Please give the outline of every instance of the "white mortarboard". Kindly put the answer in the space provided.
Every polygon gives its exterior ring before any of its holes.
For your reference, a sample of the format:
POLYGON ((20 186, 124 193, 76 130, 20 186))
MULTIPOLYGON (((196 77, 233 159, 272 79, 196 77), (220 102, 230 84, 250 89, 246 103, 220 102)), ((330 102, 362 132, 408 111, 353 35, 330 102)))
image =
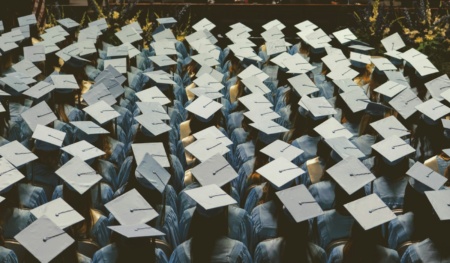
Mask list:
POLYGON ((311 79, 305 74, 301 74, 294 77, 289 78, 288 80, 289 82, 297 93, 302 97, 310 94, 315 92, 319 90, 311 79))
POLYGON ((298 223, 314 218, 323 214, 323 211, 320 206, 308 190, 305 185, 298 185, 275 193, 286 208, 297 223, 298 223))
POLYGON ((15 77, 11 77, 7 76, 8 77, 1 78, 0 81, 4 82, 6 85, 7 86, 11 88, 14 92, 20 93, 30 88, 24 83, 24 82, 19 79, 15 77))
POLYGON ((350 156, 353 156, 357 158, 361 158, 365 157, 364 153, 357 147, 348 139, 344 137, 335 137, 333 138, 325 139, 325 141, 332 149, 338 156, 335 158, 340 157, 340 159, 345 159, 350 156))
POLYGON ((135 119, 137 121, 148 131, 154 136, 157 136, 166 132, 171 131, 172 127, 168 125, 163 121, 159 118, 153 114, 141 114, 143 115, 136 116, 135 119))
POLYGON ((250 31, 246 28, 244 27, 240 27, 242 28, 235 28, 231 30, 225 34, 229 39, 233 41, 233 40, 243 38, 249 38, 250 36, 249 32, 251 31, 251 28, 250 31))
POLYGON ((34 77, 40 74, 41 72, 39 68, 34 65, 31 61, 27 60, 23 60, 13 65, 12 67, 15 71, 23 73, 31 77, 34 77))
POLYGON ((80 24, 79 23, 75 21, 70 18, 66 18, 62 19, 56 21, 64 27, 68 29, 75 28, 73 27, 78 27, 80 24))
POLYGON ((233 142, 215 126, 211 126, 207 128, 193 134, 193 135, 197 140, 204 139, 214 139, 226 146, 233 144, 233 142))
POLYGON ((46 41, 48 41, 54 43, 58 43, 64 41, 65 41, 65 34, 61 32, 54 30, 56 31, 51 31, 40 35, 40 37, 46 41))
POLYGON ((2 34, 4 35, 0 36, 0 50, 4 51, 2 52, 7 52, 16 48, 18 48, 18 45, 12 40, 5 35, 7 34, 2 34))
POLYGON ((152 47, 154 48, 156 55, 176 55, 177 53, 174 42, 165 40, 161 40, 163 41, 154 42, 152 43, 152 47))
POLYGON ((447 91, 442 92, 440 96, 447 101, 450 101, 450 89, 445 90, 447 91))
POLYGON ((281 31, 281 30, 276 27, 274 27, 267 29, 265 32, 261 33, 261 35, 266 42, 269 42, 277 40, 284 38, 284 34, 281 31))
POLYGON ((351 64, 350 60, 343 54, 330 54, 332 55, 328 55, 322 58, 322 60, 329 69, 331 69, 338 68, 342 66, 345 67, 349 67, 351 64))
POLYGON ((269 181, 278 188, 280 188, 293 180, 299 176, 305 173, 301 168, 289 161, 283 157, 280 157, 267 164, 260 168, 256 172, 258 173, 269 181))
POLYGON ((401 37, 398 33, 395 33, 381 40, 381 42, 384 47, 386 51, 398 50, 406 46, 401 37))
POLYGON ((333 80, 348 79, 354 79, 357 75, 358 77, 359 73, 351 68, 347 67, 341 67, 332 69, 331 68, 331 72, 327 74, 327 77, 333 80))
POLYGON ((115 58, 120 57, 127 57, 128 55, 128 47, 126 46, 109 46, 107 49, 107 57, 115 58))
POLYGON ((146 224, 138 224, 134 225, 126 225, 108 226, 108 228, 117 233, 127 238, 152 238, 161 236, 165 236, 166 235, 162 232, 146 224))
POLYGON ((302 31, 305 30, 313 30, 317 28, 318 28, 318 26, 308 20, 307 20, 305 21, 304 21, 295 25, 296 28, 302 31))
POLYGON ((394 116, 389 116, 389 117, 370 123, 370 126, 378 132, 383 138, 387 138, 393 135, 395 135, 399 137, 405 136, 410 134, 410 133, 407 128, 402 125, 394 116))
POLYGON ((400 62, 403 63, 403 60, 401 56, 402 52, 396 50, 393 50, 389 51, 384 53, 384 54, 389 57, 395 59, 395 60, 400 62))
POLYGON ((245 107, 251 111, 253 110, 266 109, 273 107, 272 103, 265 97, 261 94, 257 93, 253 93, 248 95, 238 98, 238 99, 245 107))
POLYGON ((402 91, 408 87, 404 85, 403 84, 392 81, 388 81, 386 82, 375 89, 374 91, 383 95, 389 98, 393 98, 394 97, 402 91))
POLYGON ((389 80, 394 82, 399 83, 408 87, 410 87, 409 84, 409 83, 405 78, 402 72, 396 71, 387 71, 385 72, 384 72, 388 79, 389 80))
POLYGON ((88 105, 92 105, 98 102, 98 101, 102 101, 106 102, 110 106, 115 104, 116 103, 116 99, 115 98, 110 92, 104 84, 100 84, 93 87, 91 87, 88 91, 81 95, 88 105))
POLYGON ((278 39, 276 40, 272 40, 265 43, 266 47, 266 52, 268 56, 270 56, 278 54, 286 51, 286 43, 284 39, 278 39))
POLYGON ((446 182, 447 180, 448 179, 436 172, 430 168, 419 162, 417 162, 405 173, 414 179, 415 180, 430 188, 426 190, 439 190, 446 182))
POLYGON ((17 42, 24 40, 25 38, 21 30, 17 30, 16 28, 16 30, 6 33, 5 33, 1 36, 4 37, 8 40, 10 41, 17 42))
POLYGON ((260 121, 253 123, 250 124, 252 127, 268 135, 281 133, 289 131, 283 126, 282 126, 275 122, 271 120, 260 120, 260 121))
POLYGON ((157 56, 150 56, 149 59, 154 63, 160 67, 164 67, 172 65, 176 65, 177 63, 177 62, 173 60, 166 55, 161 55, 157 56))
POLYGON ((114 59, 104 60, 104 66, 105 68, 109 66, 110 65, 114 67, 118 72, 122 73, 122 74, 127 72, 127 65, 126 58, 117 58, 119 59, 114 59))
POLYGON ((441 190, 437 191, 426 191, 425 194, 427 197, 433 208, 441 221, 448 220, 450 220, 450 191, 446 190, 441 190))
POLYGON ((286 67, 283 62, 288 59, 292 57, 293 56, 286 52, 284 52, 271 59, 270 60, 270 61, 279 66, 283 68, 287 68, 286 67))
POLYGON ((325 117, 331 115, 336 114, 336 111, 332 105, 323 97, 315 97, 317 98, 313 98, 303 101, 303 102, 309 111, 313 116, 314 118, 318 118, 325 117))
POLYGON ((132 58, 138 55, 139 53, 140 55, 140 51, 130 43, 124 43, 120 46, 125 47, 126 47, 128 51, 128 57, 131 58, 132 58))
POLYGON ((267 23, 262 26, 265 30, 269 30, 274 27, 275 27, 280 30, 283 30, 286 26, 278 20, 276 19, 273 20, 267 23))
POLYGON ((397 67, 393 64, 387 58, 381 57, 374 57, 370 58, 371 62, 375 65, 376 69, 380 71, 388 71, 393 70, 393 71, 397 70, 397 67))
POLYGON ((254 31, 249 27, 240 22, 237 22, 237 23, 230 25, 230 28, 235 29, 237 29, 240 28, 238 29, 245 28, 247 31, 248 32, 254 31))
POLYGON ((210 31, 214 28, 216 27, 212 22, 205 18, 204 18, 192 26, 193 29, 197 31, 201 31, 205 30, 210 31))
POLYGON ((423 103, 422 102, 418 96, 410 89, 406 89, 396 96, 396 97, 389 101, 389 104, 405 119, 407 119, 417 111, 415 107, 423 103))
POLYGON ((133 189, 105 204, 105 206, 108 210, 115 218, 122 225, 128 225, 143 224, 148 222, 152 220, 158 216, 158 214, 150 204, 140 195, 136 189, 133 189))
POLYGON ((187 151, 193 155, 202 162, 217 154, 223 155, 231 150, 225 146, 223 143, 217 140, 212 138, 207 138, 209 139, 203 139, 197 140, 187 146, 185 149, 187 151))
POLYGON ((76 128, 82 131, 86 134, 89 135, 108 134, 109 132, 100 126, 95 123, 91 121, 73 121, 69 123, 73 125, 76 127, 76 128))
POLYGON ((355 62, 359 64, 365 65, 367 64, 371 64, 371 57, 368 55, 362 54, 360 53, 350 52, 350 61, 355 62))
POLYGON ((385 158, 386 158, 389 163, 394 163, 404 157, 414 152, 416 150, 403 140, 397 136, 393 135, 373 145, 372 144, 372 148, 380 154, 385 158))
POLYGON ((160 103, 162 106, 171 102, 161 91, 157 86, 144 90, 136 93, 136 96, 143 102, 155 102, 160 103))
POLYGON ((426 59, 429 57, 424 54, 413 48, 412 48, 401 54, 400 53, 400 57, 407 61, 408 63, 412 63, 412 61, 417 60, 421 60, 426 59))
POLYGON ((370 101, 366 94, 361 88, 357 88, 357 89, 339 94, 344 102, 345 102, 352 112, 355 113, 362 111, 366 109, 368 104, 370 101))
POLYGON ((4 29, 4 26, 3 21, 0 20, 0 33, 3 33, 4 29))
POLYGON ((96 173, 96 171, 86 163, 79 157, 75 156, 56 171, 55 173, 60 177, 71 187, 81 195, 83 194, 102 179, 102 176, 96 173))
POLYGON ((449 114, 450 112, 450 108, 445 105, 434 99, 429 99, 429 100, 417 106, 415 108, 426 116, 434 121, 436 121, 443 116, 449 114))
POLYGON ((391 210, 381 199, 377 194, 372 194, 346 204, 344 206, 349 212, 356 220, 361 226, 365 230, 369 230, 384 223, 388 222, 396 218, 395 214, 391 210))
POLYGON ((5 75, 8 77, 13 77, 19 80, 24 83, 24 84, 29 85, 36 82, 36 80, 31 77, 30 76, 20 72, 14 72, 10 73, 6 73, 5 75))
POLYGON ((346 44, 352 41, 352 40, 356 40, 357 38, 350 29, 346 28, 347 29, 340 30, 333 33, 333 34, 336 38, 341 44, 346 44))
POLYGON ((19 26, 23 26, 37 24, 37 22, 36 18, 34 14, 29 14, 31 15, 28 15, 16 18, 18 19, 19 26))
MULTIPOLYGON (((103 68, 105 68, 103 72, 102 72, 96 77, 95 82, 97 82, 105 77, 113 78, 121 85, 127 80, 125 76, 121 75, 123 74, 121 73, 111 65, 109 66, 103 68)), ((109 86, 107 85, 106 85, 107 87, 109 86)))
MULTIPOLYGON (((313 32, 307 35, 306 34, 306 39, 309 44, 313 46, 321 43, 325 44, 332 41, 332 40, 322 29, 318 29, 313 32)), ((328 45, 329 47, 329 44, 328 45)))
POLYGON ((253 76, 242 80, 242 83, 253 93, 266 94, 271 92, 271 90, 257 77, 255 76, 253 76))
POLYGON ((208 87, 196 87, 198 88, 193 88, 189 91, 198 97, 203 96, 205 96, 213 100, 224 97, 222 96, 224 95, 215 89, 208 87))
POLYGON ((79 42, 84 41, 89 41, 94 43, 97 41, 97 37, 102 34, 101 33, 101 32, 98 28, 94 27, 89 27, 87 28, 81 29, 78 34, 78 40, 79 42))
POLYGON ((224 207, 236 203, 236 200, 234 199, 218 186, 216 184, 208 185, 193 189, 187 190, 184 192, 206 211, 213 209, 224 207))
POLYGON ((279 118, 280 118, 280 115, 271 109, 269 108, 259 108, 261 109, 256 109, 244 112, 244 116, 251 120, 253 122, 262 122, 266 120, 269 121, 279 118))
POLYGON ((444 92, 449 89, 450 89, 450 81, 449 77, 445 74, 432 80, 424 84, 433 98, 441 102, 444 98, 440 95, 444 92))
POLYGON ((100 30, 104 30, 108 28, 108 26, 107 22, 105 18, 101 18, 97 20, 89 23, 89 27, 96 27, 100 30))
POLYGON ((261 81, 263 81, 269 78, 269 77, 266 73, 255 66, 254 65, 250 65, 238 75, 239 78, 244 79, 248 78, 249 77, 254 76, 258 77, 261 81))
POLYGON ((202 66, 198 72, 196 74, 197 78, 202 76, 203 74, 207 74, 211 75, 214 79, 221 82, 223 78, 223 76, 225 75, 218 71, 213 68, 206 66, 202 66))
POLYGON ((37 159, 39 158, 32 152, 16 140, 11 142, 0 147, 0 155, 7 160, 16 167, 20 167, 21 166, 37 159))
POLYGON ((351 79, 339 79, 337 80, 333 80, 333 83, 338 86, 338 88, 344 92, 349 92, 355 90, 360 89, 362 88, 351 79))
POLYGON ((30 46, 24 47, 24 59, 33 62, 38 62, 45 61, 45 47, 41 45, 37 45, 35 46, 30 46))
POLYGON ((55 129, 53 129, 43 125, 37 125, 37 126, 31 138, 41 141, 55 146, 60 147, 63 143, 66 133, 63 132, 55 129))
POLYGON ((164 167, 159 164, 159 162, 148 153, 145 153, 141 161, 138 165, 135 172, 136 179, 142 184, 148 188, 157 190, 161 193, 163 193, 171 177, 171 175, 164 167))
POLYGON ((4 158, 0 158, 0 193, 11 186, 12 185, 17 182, 26 177, 23 176, 20 171, 15 168, 7 159, 3 157, 4 158))
POLYGON ((156 102, 136 102, 137 105, 142 113, 143 114, 151 114, 161 120, 170 120, 170 117, 166 112, 164 108, 160 103, 156 102))
POLYGON ((162 30, 162 31, 155 34, 153 34, 153 39, 156 41, 160 41, 164 40, 168 41, 175 42, 177 41, 171 29, 164 29, 166 30, 162 30))
POLYGON ((259 151, 274 159, 281 157, 285 158, 286 160, 291 161, 298 156, 302 154, 303 154, 304 151, 296 147, 281 140, 276 140, 259 151))
POLYGON ((191 56, 192 59, 202 66, 207 66, 211 67, 219 65, 220 63, 217 59, 215 54, 209 53, 199 53, 199 54, 191 56))
POLYGON ((31 97, 35 99, 38 99, 44 96, 49 93, 55 89, 55 86, 52 84, 42 81, 41 81, 29 89, 24 92, 23 94, 31 97))
POLYGON ((116 33, 117 38, 119 38, 122 43, 132 43, 137 41, 142 40, 142 38, 139 34, 134 28, 130 27, 125 27, 127 28, 122 28, 122 30, 116 33))
POLYGON ((47 28, 45 31, 48 33, 55 33, 53 32, 59 33, 63 36, 65 37, 70 35, 62 26, 58 25, 52 27, 51 28, 47 28))
POLYGON ((31 213, 38 219, 44 216, 51 220, 54 224, 58 226, 59 228, 64 229, 84 220, 84 219, 77 211, 61 198, 56 199, 42 205, 31 210, 31 213))
POLYGON ((197 86, 202 87, 210 87, 217 91, 223 88, 224 88, 224 86, 221 82, 221 81, 216 80, 214 77, 209 74, 204 74, 198 77, 193 81, 197 86))
POLYGON ((131 23, 122 27, 122 30, 129 28, 133 28, 138 34, 142 34, 143 32, 143 30, 140 25, 138 21, 131 23))
POLYGON ((177 20, 172 17, 166 17, 162 18, 158 18, 156 19, 158 23, 162 25, 166 28, 170 28, 171 27, 178 22, 177 21, 177 20))
POLYGON ((349 131, 340 123, 334 118, 330 118, 314 128, 314 132, 315 131, 325 139, 328 139, 338 137, 344 137, 348 139, 352 138, 353 134, 349 131))
POLYGON ((100 125, 105 123, 106 122, 116 118, 121 115, 120 114, 104 101, 101 100, 83 109, 83 110, 99 123, 100 125))
POLYGON ((421 59, 417 60, 414 60, 410 62, 414 68, 415 68, 419 75, 423 77, 431 74, 439 72, 439 71, 432 63, 429 59, 421 59))
POLYGON ((143 73, 146 75, 151 79, 158 84, 176 84, 171 78, 172 76, 168 73, 164 71, 160 70, 156 71, 148 72, 143 73))
POLYGON ((212 116, 219 110, 222 108, 222 104, 219 103, 205 96, 201 96, 196 99, 190 104, 186 107, 186 110, 205 120, 206 120, 212 116))
POLYGON ((57 90, 64 90, 73 89, 71 90, 79 89, 79 87, 74 75, 53 75, 49 76, 51 77, 53 84, 57 90))
POLYGON ((53 259, 60 254, 76 241, 49 219, 45 215, 32 223, 18 234, 14 238, 36 258, 41 262, 46 263, 50 262, 53 259))
POLYGON ((75 157, 79 157, 84 161, 86 161, 97 157, 105 154, 106 153, 91 144, 84 140, 77 142, 62 148, 60 149, 66 152, 75 157))
POLYGON ((94 88, 99 85, 104 85, 112 95, 116 98, 123 94, 125 92, 123 88, 117 80, 110 74, 108 74, 109 76, 104 75, 104 78, 102 78, 95 82, 96 83, 90 87, 93 88, 94 88))
POLYGON ((28 125, 33 132, 35 130, 37 125, 39 124, 44 125, 46 125, 58 119, 54 113, 44 100, 42 102, 29 109, 21 114, 21 115, 24 120, 28 125))
POLYGON ((284 66, 288 68, 288 73, 297 74, 304 74, 310 71, 316 67, 314 66, 313 66, 300 55, 298 53, 288 58, 287 58, 282 62, 284 66))
POLYGON ((194 176, 197 180, 203 186, 214 184, 221 187, 234 179, 238 176, 236 172, 233 168, 223 156, 219 154, 216 154, 205 161, 192 168, 191 171, 194 176))
POLYGON ((375 179, 375 177, 365 165, 357 158, 353 156, 349 156, 327 170, 327 173, 350 195, 351 195, 375 179))
POLYGON ((145 154, 149 154, 150 155, 163 167, 170 167, 169 158, 168 160, 167 154, 164 148, 163 143, 138 143, 132 144, 132 148, 135 159, 137 164, 140 164, 143 159, 145 154))

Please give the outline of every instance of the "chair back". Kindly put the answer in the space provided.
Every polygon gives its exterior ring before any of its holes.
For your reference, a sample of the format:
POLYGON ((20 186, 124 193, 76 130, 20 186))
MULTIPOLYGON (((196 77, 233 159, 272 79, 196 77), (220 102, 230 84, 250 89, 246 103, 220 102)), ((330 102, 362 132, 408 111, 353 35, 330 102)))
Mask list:
POLYGON ((338 246, 346 244, 346 242, 349 240, 347 239, 338 239, 333 241, 327 246, 326 251, 327 255, 330 255, 333 249, 338 246))
POLYGON ((173 251, 172 247, 166 241, 159 239, 155 239, 155 247, 160 249, 166 254, 167 258, 171 258, 170 257, 173 251))
POLYGON ((25 262, 28 252, 18 241, 14 240, 7 239, 6 241, 5 239, 5 247, 8 249, 12 250, 16 254, 19 263, 25 262))
POLYGON ((82 254, 87 257, 92 258, 96 251, 97 252, 100 248, 100 246, 95 242, 91 240, 87 239, 86 240, 82 240, 78 241, 78 251, 81 255, 82 254))

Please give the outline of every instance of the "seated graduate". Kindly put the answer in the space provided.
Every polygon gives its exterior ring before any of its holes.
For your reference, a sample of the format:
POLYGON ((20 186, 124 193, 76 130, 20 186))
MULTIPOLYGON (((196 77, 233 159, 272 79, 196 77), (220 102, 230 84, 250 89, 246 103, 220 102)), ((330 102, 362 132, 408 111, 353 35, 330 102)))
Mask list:
MULTIPOLYGON (((3 235, 3 228, 4 227, 0 226, 0 262, 11 263, 18 263, 18 260, 16 254, 11 250, 6 248, 5 245, 5 241, 3 235)), ((0 207, 1 205, 1 204, 5 199, 6 198, 0 197, 0 207)))
POLYGON ((418 243, 411 245, 404 254, 401 259, 401 263, 443 262, 450 262, 450 252, 448 248, 448 236, 450 233, 450 225, 449 206, 448 201, 450 197, 450 191, 446 190, 437 190, 433 191, 427 191, 425 193, 435 212, 429 216, 431 216, 429 223, 421 227, 427 229, 428 238, 418 243))
POLYGON ((395 215, 383 201, 375 194, 367 196, 346 204, 345 207, 352 215, 356 220, 353 224, 351 233, 349 238, 345 245, 340 245, 334 248, 328 258, 328 263, 349 262, 365 262, 378 263, 385 262, 394 263, 399 262, 399 257, 396 251, 383 246, 382 230, 381 225, 395 218, 395 215))
POLYGON ((447 178, 450 178, 450 158, 448 148, 450 148, 450 121, 447 117, 447 119, 441 119, 444 130, 444 137, 440 141, 441 148, 441 152, 434 156, 424 161, 424 164, 447 178))
POLYGON ((114 232, 111 236, 111 244, 99 250, 94 254, 92 262, 99 263, 150 262, 153 263, 164 263, 168 261, 165 253, 160 249, 155 247, 155 238, 166 235, 165 234, 150 226, 146 222, 159 216, 136 190, 132 190, 123 196, 117 201, 114 200, 108 205, 114 216, 121 224, 108 227, 114 232), (128 201, 133 201, 133 203, 125 203, 128 201), (128 209, 132 207, 139 207, 137 208, 128 209))
POLYGON ((323 249, 309 241, 309 233, 310 229, 308 220, 317 216, 323 213, 323 211, 308 191, 304 185, 298 185, 276 193, 282 204, 278 205, 277 211, 278 229, 278 238, 266 240, 259 243, 255 250, 254 258, 254 262, 258 263, 283 262, 291 263, 298 262, 306 262, 311 263, 326 262, 326 255, 323 249))
POLYGON ((237 203, 233 198, 225 193, 221 188, 214 184, 186 191, 186 193, 194 199, 197 203, 197 208, 193 216, 190 228, 189 239, 177 247, 172 254, 169 262, 203 262, 222 262, 226 259, 227 262, 244 262, 242 263, 253 262, 249 252, 243 243, 227 237, 228 221, 225 206, 237 203))

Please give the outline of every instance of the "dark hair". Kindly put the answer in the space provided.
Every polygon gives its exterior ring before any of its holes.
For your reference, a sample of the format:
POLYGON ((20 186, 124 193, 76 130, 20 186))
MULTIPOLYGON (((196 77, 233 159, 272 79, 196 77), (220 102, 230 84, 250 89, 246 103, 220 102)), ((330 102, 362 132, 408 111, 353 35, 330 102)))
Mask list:
POLYGON ((381 259, 379 254, 377 252, 377 245, 383 245, 383 239, 380 226, 371 229, 366 231, 355 221, 352 226, 350 237, 343 249, 343 263, 355 263, 366 262, 371 263, 380 262, 381 259))
POLYGON ((417 126, 414 133, 414 138, 411 145, 415 148, 419 148, 420 152, 420 157, 418 161, 423 162, 429 158, 438 154, 441 153, 443 144, 442 142, 446 141, 442 124, 440 123, 432 127, 425 123, 425 121, 421 118, 419 118, 417 126), (425 144, 431 148, 431 152, 424 149, 425 144))
POLYGON ((10 190, 2 195, 5 199, 0 204, 0 227, 9 220, 12 215, 15 208, 22 208, 22 206, 20 202, 18 186, 17 184, 14 184, 10 190))
POLYGON ((189 112, 187 120, 190 120, 189 125, 191 132, 189 135, 191 135, 195 133, 203 130, 211 126, 220 126, 224 123, 224 118, 221 110, 220 110, 216 112, 211 120, 207 122, 203 122, 198 119, 194 114, 190 113, 189 112))
POLYGON ((71 227, 73 233, 76 238, 75 239, 81 238, 82 239, 89 238, 91 229, 95 222, 91 211, 92 207, 91 200, 91 192, 88 190, 82 195, 75 191, 71 189, 67 185, 63 184, 63 199, 80 214, 85 218, 85 220, 72 226, 71 227))
POLYGON ((9 106, 7 102, 8 101, 0 101, 1 105, 4 107, 5 111, 0 113, 0 136, 9 136, 9 106))
POLYGON ((226 207, 219 214, 212 217, 206 217, 201 215, 196 209, 192 217, 190 228, 188 234, 188 238, 192 238, 190 251, 192 263, 200 263, 211 262, 212 253, 218 239, 228 234, 228 208, 226 207))
POLYGON ((450 235, 450 220, 443 220, 443 221, 438 218, 437 214, 433 213, 431 217, 430 223, 428 224, 429 232, 429 237, 431 241, 436 248, 441 258, 446 258, 450 257, 450 252, 448 243, 448 239, 450 235))
POLYGON ((361 198, 365 196, 364 188, 362 188, 350 195, 338 184, 336 182, 335 190, 335 194, 334 207, 336 211, 337 212, 342 215, 350 215, 346 208, 343 206, 346 204, 361 198))
POLYGON ((424 240, 428 235, 428 228, 426 227, 430 222, 430 215, 433 213, 433 209, 428 200, 424 194, 417 191, 408 183, 405 190, 404 198, 403 213, 413 212, 414 216, 413 219, 414 231, 412 234, 412 241, 424 240))
POLYGON ((377 178, 383 176, 389 176, 399 178, 403 177, 406 173, 409 168, 409 160, 408 156, 404 157, 403 158, 400 162, 394 165, 390 165, 386 163, 383 159, 383 158, 378 152, 374 151, 371 152, 374 156, 374 164, 372 168, 371 169, 372 172, 377 178))

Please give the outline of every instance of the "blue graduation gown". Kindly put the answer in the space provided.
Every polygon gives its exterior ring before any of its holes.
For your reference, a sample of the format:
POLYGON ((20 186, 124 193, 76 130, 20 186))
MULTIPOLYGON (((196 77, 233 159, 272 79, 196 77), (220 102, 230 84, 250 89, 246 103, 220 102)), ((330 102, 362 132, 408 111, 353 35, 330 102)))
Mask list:
MULTIPOLYGON (((268 240, 262 242, 256 247, 254 255, 254 263, 282 263, 280 260, 280 246, 283 239, 282 237, 268 240)), ((308 258, 310 259, 304 263, 326 263, 326 254, 324 250, 318 246, 312 243, 309 243, 309 247, 312 255, 308 258)))
MULTIPOLYGON (((109 245, 104 247, 97 251, 94 255, 92 261, 92 263, 113 263, 117 262, 118 252, 116 244, 111 244, 109 245)), ((165 254, 162 250, 157 248, 155 251, 156 259, 156 263, 166 263, 168 262, 167 258, 165 254)))

